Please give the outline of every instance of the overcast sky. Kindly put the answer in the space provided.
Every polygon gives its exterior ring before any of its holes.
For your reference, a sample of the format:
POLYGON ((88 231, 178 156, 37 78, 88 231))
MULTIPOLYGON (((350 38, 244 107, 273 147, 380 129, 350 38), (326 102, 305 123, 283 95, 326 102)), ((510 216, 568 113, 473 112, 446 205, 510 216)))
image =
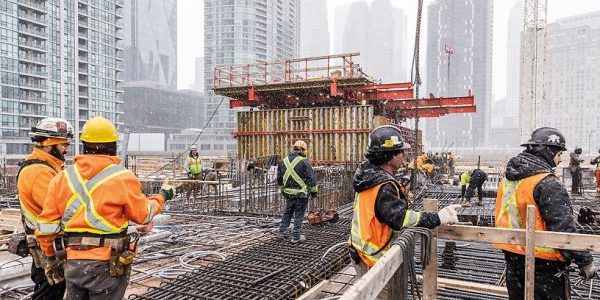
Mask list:
MULTIPOLYGON (((178 88, 188 88, 194 81, 194 57, 203 56, 203 0, 178 0, 178 88)), ((504 97, 506 93, 506 54, 507 22, 510 9, 517 0, 494 0, 493 68, 493 88, 494 100, 504 97)), ((560 18, 600 10, 600 0, 548 0, 548 18, 550 22, 560 18)), ((416 18, 417 0, 391 0, 394 5, 403 9, 408 18, 408 53, 412 56, 416 18)), ((346 4, 363 0, 322 0, 327 1, 329 28, 332 39, 331 45, 333 50, 333 37, 336 33, 334 26, 334 14, 336 7, 346 4)), ((435 0, 425 0, 423 15, 421 45, 421 57, 425 57, 426 37, 426 29, 427 4, 435 0)), ((369 3, 373 0, 364 0, 369 3)))

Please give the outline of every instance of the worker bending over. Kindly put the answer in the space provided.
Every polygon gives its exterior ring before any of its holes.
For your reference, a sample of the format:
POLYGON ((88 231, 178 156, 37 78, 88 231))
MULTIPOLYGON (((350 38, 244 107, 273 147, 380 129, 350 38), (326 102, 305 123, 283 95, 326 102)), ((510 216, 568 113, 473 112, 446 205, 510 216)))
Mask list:
POLYGON ((483 204, 483 185, 487 179, 487 174, 480 169, 473 170, 462 173, 460 177, 461 187, 461 199, 466 202, 462 205, 467 207, 471 206, 471 199, 474 195, 475 189, 477 189, 478 199, 477 205, 482 206, 483 204))

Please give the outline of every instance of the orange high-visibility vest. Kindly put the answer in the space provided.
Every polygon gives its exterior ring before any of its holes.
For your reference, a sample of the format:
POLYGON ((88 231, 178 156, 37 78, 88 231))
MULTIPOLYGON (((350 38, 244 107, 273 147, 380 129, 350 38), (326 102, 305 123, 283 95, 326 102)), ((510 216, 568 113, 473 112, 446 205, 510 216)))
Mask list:
MULTIPOLYGON (((354 202, 354 210, 351 228, 350 244, 356 249, 363 262, 370 267, 374 265, 377 260, 389 249, 393 235, 393 230, 386 224, 379 222, 375 215, 375 203, 379 190, 383 184, 393 182, 389 181, 375 186, 356 194, 354 202)), ((407 227, 416 226, 420 219, 420 213, 407 209, 403 223, 403 227, 407 227)), ((401 192, 397 189, 399 198, 401 192)))
MULTIPOLYGON (((534 190, 538 183, 551 173, 542 173, 516 181, 512 181, 504 179, 500 182, 496 200, 495 213, 496 228, 526 229, 526 223, 527 205, 535 205, 535 220, 536 218, 535 230, 546 231, 545 221, 541 217, 539 209, 534 199, 533 194, 534 190)), ((556 261, 566 261, 560 252, 556 249, 544 247, 535 247, 535 257, 542 259, 556 261)), ((494 243, 494 247, 514 253, 525 255, 526 251, 524 245, 514 245, 510 244, 494 243)))

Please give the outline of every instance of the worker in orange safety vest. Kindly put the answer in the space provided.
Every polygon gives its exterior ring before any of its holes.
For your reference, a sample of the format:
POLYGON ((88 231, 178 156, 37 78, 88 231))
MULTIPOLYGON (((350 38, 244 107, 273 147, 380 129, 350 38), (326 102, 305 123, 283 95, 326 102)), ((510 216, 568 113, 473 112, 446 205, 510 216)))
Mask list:
POLYGON ((102 117, 93 117, 84 124, 80 139, 83 144, 83 155, 75 156, 73 165, 58 174, 51 182, 49 188, 53 192, 48 194, 44 203, 44 208, 38 219, 38 228, 35 233, 48 260, 45 270, 46 277, 51 284, 66 280, 67 299, 122 299, 128 283, 129 273, 136 251, 135 245, 126 232, 130 221, 140 224, 149 224, 155 215, 161 212, 165 201, 174 198, 174 189, 166 179, 157 195, 147 197, 142 193, 140 180, 132 173, 119 164, 121 160, 116 156, 118 133, 113 123, 102 117), (64 278, 61 270, 64 263, 64 278), (64 255, 66 251, 66 264, 64 255))
MULTIPOLYGON (((542 127, 533 131, 530 140, 520 146, 527 147, 523 152, 509 160, 504 177, 498 187, 495 210, 495 224, 496 228, 525 229, 527 206, 532 204, 535 208, 535 229, 539 231, 576 232, 573 210, 567 190, 562 183, 554 174, 554 168, 560 164, 562 152, 566 150, 564 137, 556 128, 542 127)), ((544 247, 535 247, 535 299, 570 299, 568 266, 573 262, 579 267, 581 276, 585 279, 590 279, 596 276, 597 267, 593 264, 593 258, 588 251, 580 251, 562 250, 544 247)), ((506 262, 506 285, 510 300, 524 299, 525 271, 525 245, 518 245, 495 243, 495 247, 503 250, 506 262)))
POLYGON ((32 256, 31 278, 35 285, 31 299, 44 299, 48 300, 63 299, 66 284, 62 283, 51 285, 46 278, 45 273, 46 258, 34 236, 34 232, 37 227, 38 217, 42 210, 50 182, 63 167, 65 160, 65 155, 69 152, 70 141, 73 136, 73 128, 69 122, 62 118, 43 118, 29 133, 34 144, 33 150, 20 165, 17 177, 17 186, 22 218, 29 252, 32 256))

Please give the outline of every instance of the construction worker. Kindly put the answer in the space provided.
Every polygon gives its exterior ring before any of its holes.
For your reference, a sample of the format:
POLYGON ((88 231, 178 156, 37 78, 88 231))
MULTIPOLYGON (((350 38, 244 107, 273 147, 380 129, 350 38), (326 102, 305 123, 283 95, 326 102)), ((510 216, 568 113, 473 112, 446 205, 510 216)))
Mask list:
MULTIPOLYGON (((434 228, 442 224, 452 224, 458 222, 456 209, 461 205, 453 205, 443 208, 437 213, 418 212, 408 209, 407 198, 403 192, 400 183, 392 176, 403 164, 405 157, 404 151, 410 148, 409 144, 404 142, 401 131, 395 126, 387 125, 375 128, 369 136, 369 145, 365 156, 367 160, 361 164, 354 174, 353 187, 356 193, 354 204, 354 213, 351 225, 350 250, 358 278, 363 276, 389 248, 394 238, 394 232, 404 228, 416 226, 430 228, 434 228)), ((390 289, 386 286, 377 299, 390 299, 390 289)))
POLYGON ((65 160, 65 155, 69 152, 70 141, 73 136, 73 129, 70 123, 60 118, 43 118, 29 133, 34 146, 32 151, 20 165, 17 186, 22 218, 30 254, 32 255, 31 278, 34 283, 34 290, 31 299, 63 299, 65 288, 64 282, 53 285, 48 282, 45 275, 46 258, 34 236, 34 232, 37 227, 38 217, 42 211, 50 182, 63 167, 65 160))
MULTIPOLYGON (((596 167, 595 172, 596 188, 596 192, 598 197, 600 197, 600 155, 599 156, 595 158, 590 161, 590 164, 594 165, 595 163, 596 167)), ((598 152, 600 153, 600 149, 598 152)))
POLYGON ((94 299, 113 300, 122 299, 128 283, 129 271, 136 250, 135 245, 126 232, 130 221, 140 224, 149 224, 155 215, 161 212, 164 202, 174 197, 174 190, 166 178, 158 194, 147 198, 141 191, 141 183, 135 175, 120 165, 120 159, 116 156, 118 135, 113 123, 102 117, 93 117, 84 124, 80 138, 83 144, 83 155, 75 156, 73 166, 68 167, 52 179, 42 212, 38 218, 38 228, 35 233, 48 260, 45 271, 49 284, 56 284, 66 279, 67 299, 94 299), (63 278, 62 269, 65 264, 63 278), (66 264, 64 259, 66 249, 66 264))
MULTIPOLYGON (((508 162, 505 177, 499 184, 495 210, 495 223, 497 228, 525 229, 527 205, 535 205, 536 230, 563 232, 576 232, 573 211, 567 190, 554 173, 555 167, 560 164, 562 152, 566 150, 564 137, 556 128, 542 127, 533 131, 529 141, 521 146, 527 148, 508 162)), ((567 267, 573 262, 578 265, 584 279, 595 277, 597 269, 589 252, 564 250, 541 247, 535 247, 535 299, 570 299, 567 267)), ((525 271, 525 245, 493 244, 504 252, 507 270, 506 283, 510 299, 524 299, 525 271)))
POLYGON ((294 219, 291 242, 294 243, 302 242, 306 240, 305 236, 301 234, 301 228, 304 215, 308 202, 309 195, 314 199, 317 195, 318 189, 317 185, 316 174, 306 158, 307 154, 307 143, 301 140, 297 140, 293 146, 293 151, 278 165, 277 182, 280 190, 286 201, 286 207, 282 217, 279 229, 279 234, 282 238, 285 234, 286 230, 289 226, 293 215, 294 219))
POLYGON ((449 175, 452 176, 454 175, 455 171, 455 157, 453 153, 452 152, 448 152, 447 161, 448 166, 449 170, 449 175))
POLYGON ((482 206, 483 204, 483 185, 487 178, 487 174, 479 168, 474 170, 465 172, 460 176, 461 186, 461 200, 465 201, 464 206, 470 206, 471 199, 474 195, 475 189, 477 189, 478 199, 477 205, 482 206))
POLYGON ((184 169, 187 171, 188 179, 192 179, 199 180, 203 178, 201 178, 202 170, 202 164, 197 149, 197 145, 192 145, 188 156, 184 164, 184 169))
POLYGON ((581 190, 582 186, 581 185, 581 164, 584 160, 579 158, 582 153, 582 148, 577 146, 571 154, 570 152, 569 169, 572 179, 572 194, 581 194, 581 190))

